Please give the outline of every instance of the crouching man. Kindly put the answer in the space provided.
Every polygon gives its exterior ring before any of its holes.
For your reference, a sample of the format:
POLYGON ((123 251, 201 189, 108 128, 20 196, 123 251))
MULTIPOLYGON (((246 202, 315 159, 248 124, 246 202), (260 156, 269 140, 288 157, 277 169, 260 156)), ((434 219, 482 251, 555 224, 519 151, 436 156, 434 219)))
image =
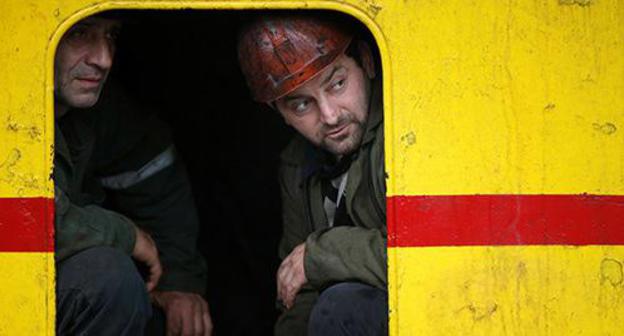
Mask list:
POLYGON ((374 59, 369 44, 331 17, 292 14, 276 15, 260 17, 241 31, 238 47, 239 61, 255 101, 269 104, 279 111, 286 123, 300 133, 282 153, 280 180, 282 192, 283 230, 279 253, 283 260, 277 274, 278 297, 286 307, 275 327, 275 335, 382 335, 387 333, 385 184, 384 177, 382 103, 380 82, 377 78, 374 59))
POLYGON ((212 324, 207 303, 202 297, 206 281, 206 266, 196 247, 198 223, 188 180, 182 164, 176 157, 167 128, 149 115, 143 113, 110 84, 103 90, 115 54, 115 39, 121 26, 117 16, 105 13, 84 19, 71 28, 60 40, 54 63, 55 127, 54 167, 57 287, 57 335, 142 335, 152 314, 151 301, 165 313, 168 335, 210 335, 212 324), (144 269, 142 276, 136 265, 144 269))

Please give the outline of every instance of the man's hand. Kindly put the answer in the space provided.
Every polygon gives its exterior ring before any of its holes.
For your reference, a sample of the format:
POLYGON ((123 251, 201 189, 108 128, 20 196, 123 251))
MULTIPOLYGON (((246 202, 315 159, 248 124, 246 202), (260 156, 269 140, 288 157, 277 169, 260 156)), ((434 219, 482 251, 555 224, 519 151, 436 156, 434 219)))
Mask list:
POLYGON ((151 296, 157 306, 161 307, 165 312, 166 316, 167 336, 174 335, 184 335, 211 336, 213 327, 207 302, 198 294, 174 291, 153 291, 151 296))
POLYGON ((304 263, 305 247, 305 243, 302 243, 294 248, 292 252, 285 258, 278 269, 277 278, 277 289, 278 299, 281 299, 285 306, 289 309, 293 306, 295 298, 300 289, 307 281, 305 274, 304 263))
POLYGON ((136 240, 132 255, 137 260, 145 264, 149 270, 149 274, 146 285, 148 292, 151 292, 156 286, 162 273, 162 267, 158 255, 158 251, 156 245, 150 235, 137 227, 136 230, 136 240))

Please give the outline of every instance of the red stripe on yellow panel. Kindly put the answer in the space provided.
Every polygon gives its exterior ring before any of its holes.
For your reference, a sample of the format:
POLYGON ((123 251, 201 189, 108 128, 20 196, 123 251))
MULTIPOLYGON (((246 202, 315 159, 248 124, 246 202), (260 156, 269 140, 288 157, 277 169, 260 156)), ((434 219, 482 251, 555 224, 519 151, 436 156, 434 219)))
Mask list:
POLYGON ((624 245, 624 196, 568 195, 464 195, 460 196, 403 196, 389 197, 387 202, 389 219, 392 224, 388 228, 388 244, 392 247, 446 246, 493 245, 624 245))
POLYGON ((46 198, 0 198, 0 252, 54 252, 54 242, 53 238, 54 222, 53 214, 54 208, 54 200, 46 198))

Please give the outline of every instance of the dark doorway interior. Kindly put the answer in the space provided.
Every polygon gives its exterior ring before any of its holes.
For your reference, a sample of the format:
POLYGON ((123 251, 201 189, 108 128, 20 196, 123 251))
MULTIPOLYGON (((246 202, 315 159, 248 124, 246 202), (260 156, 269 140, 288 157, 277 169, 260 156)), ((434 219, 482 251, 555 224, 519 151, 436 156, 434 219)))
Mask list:
MULTIPOLYGON (((283 123, 278 113, 267 106, 252 101, 238 66, 236 43, 239 27, 259 11, 212 11, 180 10, 175 11, 128 11, 119 40, 115 64, 110 75, 140 103, 148 107, 171 126, 177 148, 188 168, 202 227, 199 245, 207 260, 209 272, 208 297, 217 335, 271 335, 277 315, 275 275, 278 265, 277 248, 281 231, 281 207, 277 176, 280 153, 294 133, 283 123)), ((345 16, 345 20, 355 21, 345 16)))
POLYGON ((200 248, 207 258, 209 273, 208 296, 217 335, 270 335, 276 317, 274 276, 278 265, 277 246, 281 230, 280 203, 277 175, 279 153, 293 133, 282 122, 278 114, 265 106, 252 102, 237 64, 236 35, 239 26, 252 12, 194 11, 139 11, 130 13, 119 40, 115 67, 111 75, 119 81, 141 103, 148 106, 172 127, 178 151, 186 162, 191 178, 202 227, 200 248))

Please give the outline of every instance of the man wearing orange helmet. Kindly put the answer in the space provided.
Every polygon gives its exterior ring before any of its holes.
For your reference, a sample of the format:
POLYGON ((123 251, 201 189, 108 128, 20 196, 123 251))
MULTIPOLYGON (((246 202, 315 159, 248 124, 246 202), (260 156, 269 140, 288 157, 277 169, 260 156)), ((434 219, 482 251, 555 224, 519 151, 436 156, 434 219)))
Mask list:
POLYGON ((257 19, 241 31, 238 48, 240 65, 255 100, 269 104, 279 111, 286 122, 300 133, 283 152, 280 174, 283 208, 283 233, 279 253, 283 260, 277 275, 277 295, 286 308, 276 324, 276 335, 377 335, 387 333, 385 186, 383 161, 383 133, 381 93, 373 55, 368 43, 358 37, 346 26, 341 25, 328 13, 321 15, 270 15, 257 19))

